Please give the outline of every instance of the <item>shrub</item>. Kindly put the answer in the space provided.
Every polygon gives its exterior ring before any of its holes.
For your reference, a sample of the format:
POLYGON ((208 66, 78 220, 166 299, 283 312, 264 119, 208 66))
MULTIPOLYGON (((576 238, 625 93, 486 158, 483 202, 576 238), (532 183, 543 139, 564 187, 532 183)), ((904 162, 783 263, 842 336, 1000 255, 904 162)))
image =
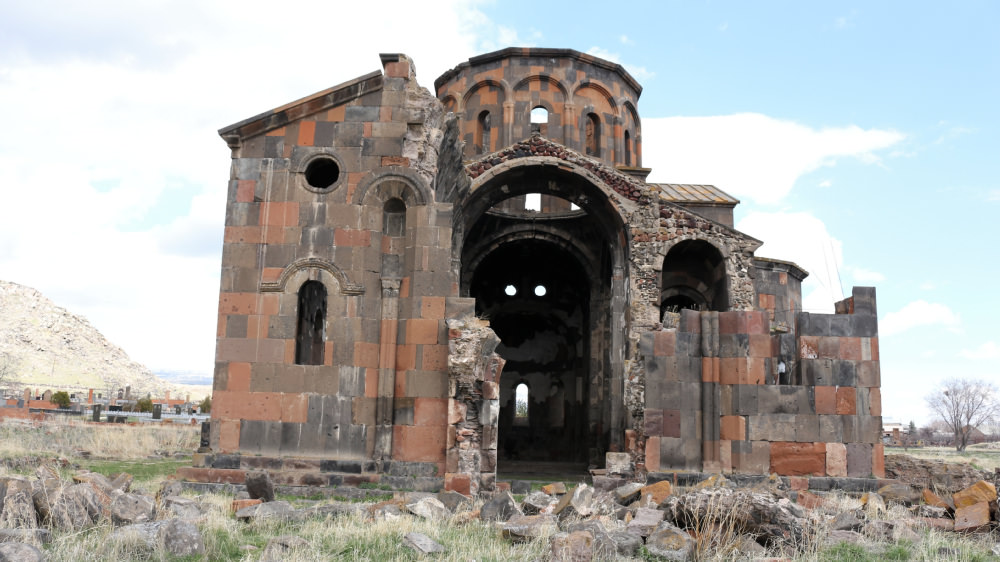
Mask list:
POLYGON ((211 396, 206 396, 199 404, 198 408, 200 413, 205 414, 210 413, 211 409, 211 396))
POLYGON ((136 403, 135 410, 139 412, 152 412, 153 408, 153 404, 151 399, 147 397, 138 399, 136 403))
POLYGON ((71 401, 69 395, 66 391, 59 391, 52 394, 50 399, 50 403, 57 405, 60 409, 66 409, 70 407, 71 401))

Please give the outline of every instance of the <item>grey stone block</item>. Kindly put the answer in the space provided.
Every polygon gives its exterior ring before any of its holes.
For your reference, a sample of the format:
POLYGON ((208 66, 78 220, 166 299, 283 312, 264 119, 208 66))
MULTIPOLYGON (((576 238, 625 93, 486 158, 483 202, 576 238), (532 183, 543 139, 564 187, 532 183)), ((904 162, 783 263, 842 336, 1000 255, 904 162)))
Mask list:
POLYGON ((827 335, 838 337, 846 337, 850 336, 852 331, 851 326, 851 316, 847 315, 840 314, 829 317, 830 327, 830 331, 827 335))
POLYGON ((795 418, 795 441, 800 442, 816 442, 821 441, 820 436, 820 424, 818 415, 802 414, 798 414, 795 418))
POLYGON ((870 444, 856 443, 847 443, 847 469, 849 477, 862 478, 870 476, 872 472, 872 447, 870 444))
POLYGON ((843 423, 840 416, 836 415, 818 415, 819 425, 819 437, 816 441, 825 442, 834 442, 838 443, 843 441, 843 423))
POLYGON ((852 360, 834 360, 835 373, 834 382, 834 386, 856 386, 857 382, 856 377, 856 362, 852 360))
POLYGON ((749 350, 749 334, 723 334, 719 336, 719 357, 744 357, 748 356, 749 350))

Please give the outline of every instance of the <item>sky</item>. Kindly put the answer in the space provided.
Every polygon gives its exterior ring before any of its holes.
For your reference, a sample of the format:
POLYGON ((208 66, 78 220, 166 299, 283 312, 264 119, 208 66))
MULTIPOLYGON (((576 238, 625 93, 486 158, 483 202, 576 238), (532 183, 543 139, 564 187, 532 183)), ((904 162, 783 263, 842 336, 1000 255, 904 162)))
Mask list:
POLYGON ((621 63, 644 87, 638 106, 642 120, 643 166, 653 168, 650 181, 713 184, 742 200, 736 211, 737 228, 765 242, 758 255, 794 261, 811 273, 802 287, 806 311, 827 312, 856 285, 877 286, 884 417, 924 425, 933 419, 923 399, 948 377, 977 378, 1000 384, 1000 334, 997 330, 1000 226, 1000 3, 988 1, 938 2, 824 2, 662 1, 625 3, 439 0, 426 9, 411 1, 333 2, 193 1, 37 1, 0 4, 0 278, 34 287, 72 312, 82 315, 134 358, 153 369, 212 373, 222 237, 230 154, 217 129, 380 68, 379 52, 403 52, 415 60, 419 83, 432 89, 435 77, 472 56, 510 46, 569 47, 621 63))

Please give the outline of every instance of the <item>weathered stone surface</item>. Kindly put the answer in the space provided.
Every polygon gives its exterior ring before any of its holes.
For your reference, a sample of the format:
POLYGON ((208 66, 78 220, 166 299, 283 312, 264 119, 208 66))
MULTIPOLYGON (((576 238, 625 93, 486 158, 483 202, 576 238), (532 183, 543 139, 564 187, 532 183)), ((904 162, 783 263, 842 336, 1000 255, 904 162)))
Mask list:
POLYGON ((634 518, 627 524, 626 531, 635 535, 643 537, 647 537, 656 530, 657 526, 664 520, 664 512, 658 509, 646 508, 640 508, 636 510, 634 518))
POLYGON ((925 488, 921 493, 921 498, 924 503, 930 506, 938 507, 946 509, 950 511, 954 511, 954 505, 949 503, 932 491, 925 488))
POLYGON ((274 500, 274 484, 270 476, 267 472, 252 472, 246 474, 246 487, 251 499, 260 499, 264 502, 270 502, 274 500))
POLYGON ((567 532, 572 533, 578 531, 586 531, 590 533, 593 538, 593 551, 594 557, 601 560, 612 559, 617 552, 617 547, 616 542, 599 519, 594 518, 574 523, 565 528, 567 532))
POLYGON ((200 531, 194 523, 180 519, 169 519, 158 531, 158 539, 166 551, 175 556, 200 556, 205 554, 204 540, 200 531))
POLYGON ((866 522, 861 531, 862 534, 869 537, 875 537, 884 541, 897 542, 901 540, 906 540, 912 542, 918 542, 921 538, 912 530, 910 521, 894 520, 876 520, 866 522))
POLYGON ((405 505, 408 511, 422 518, 432 520, 442 520, 447 518, 451 515, 451 511, 440 501, 433 497, 426 497, 405 505))
POLYGON ((879 495, 888 503, 898 503, 908 506, 919 502, 921 495, 918 489, 905 483, 899 482, 895 482, 882 487, 878 491, 879 495))
POLYGON ((558 530, 557 519, 554 515, 545 514, 543 515, 515 515, 508 520, 502 527, 502 533, 504 537, 514 541, 520 541, 547 535, 553 533, 558 530))
POLYGON ((639 498, 643 486, 641 483, 633 482, 619 487, 614 490, 614 497, 616 502, 623 505, 627 505, 639 498))
POLYGON ((618 554, 626 556, 632 556, 636 554, 643 544, 641 536, 625 531, 616 531, 609 534, 614 542, 618 554))
POLYGON ((45 478, 31 482, 31 497, 39 519, 44 521, 49 519, 51 502, 60 494, 64 484, 59 478, 45 478))
POLYGON ((170 496, 164 499, 164 509, 176 517, 183 519, 197 519, 203 515, 203 511, 198 502, 192 499, 178 496, 170 496))
POLYGON ((630 476, 634 471, 632 465, 631 455, 626 452, 608 452, 606 455, 606 474, 613 476, 630 476))
POLYGON ((403 513, 397 505, 389 503, 389 504, 380 505, 375 508, 372 513, 373 517, 376 521, 391 521, 396 520, 402 517, 403 513))
POLYGON ((111 480, 109 484, 112 490, 117 490, 123 492, 129 492, 134 478, 130 473, 120 473, 111 480))
POLYGON ((990 522, 990 508, 988 502, 980 502, 975 504, 960 507, 956 507, 954 518, 955 522, 954 529, 957 532, 967 532, 983 530, 989 526, 990 522))
POLYGON ((55 497, 50 500, 49 504, 50 508, 48 520, 55 529, 70 531, 81 530, 94 523, 94 518, 88 510, 88 494, 94 494, 93 490, 88 484, 77 484, 72 486, 68 486, 58 491, 55 497))
MULTIPOLYGON (((826 468, 826 452, 825 443, 811 443, 775 442, 770 445, 771 465, 770 470, 776 474, 802 476, 807 475, 824 476, 826 468)), ((850 458, 847 463, 850 467, 850 458)))
MULTIPOLYGON (((261 557, 261 562, 281 562, 289 558, 294 551, 305 551, 310 548, 310 543, 303 538, 291 535, 283 535, 269 540, 265 547, 261 557)), ((264 505, 271 505, 278 502, 272 502, 264 505)))
POLYGON ((139 494, 118 492, 113 495, 110 506, 110 512, 112 523, 118 526, 135 524, 154 520, 155 506, 154 498, 139 494))
POLYGON ((36 547, 30 544, 15 542, 0 543, 0 561, 7 562, 43 562, 45 558, 42 552, 36 547))
POLYGON ((928 505, 918 505, 911 507, 910 511, 915 517, 924 518, 942 518, 947 516, 948 510, 944 507, 928 505))
POLYGON ((410 532, 403 536, 403 544, 422 554, 432 554, 446 551, 443 546, 424 534, 416 532, 410 532))
POLYGON ((585 484, 579 484, 569 493, 563 496, 552 512, 562 519, 575 516, 586 517, 592 513, 593 489, 585 484))
POLYGON ((943 494, 951 494, 973 485, 982 478, 982 473, 965 463, 946 463, 942 461, 921 459, 905 455, 885 455, 885 471, 886 477, 900 480, 915 485, 919 485, 943 494))
POLYGON ((48 529, 42 528, 36 528, 34 529, 0 529, 0 543, 15 542, 25 542, 41 544, 45 544, 51 542, 51 533, 48 529))
POLYGON ((9 479, 3 502, 3 511, 0 517, 0 525, 7 528, 36 528, 38 524, 34 503, 31 498, 31 486, 26 479, 9 479))
POLYGON ((110 480, 105 476, 99 473, 86 471, 82 471, 74 474, 72 478, 75 483, 89 483, 97 487, 106 493, 110 494, 115 488, 110 480))
POLYGON ((713 488, 688 493, 681 496, 670 496, 661 506, 667 515, 666 520, 682 528, 723 522, 737 533, 755 535, 764 541, 802 541, 806 522, 804 509, 787 498, 777 496, 774 492, 759 489, 753 490, 725 488, 713 488))
POLYGON ((563 482, 556 482, 545 485, 541 487, 541 491, 549 495, 559 495, 567 493, 567 488, 563 482))
POLYGON ((438 493, 436 497, 450 512, 454 513, 464 506, 467 507, 471 505, 471 498, 455 491, 443 491, 438 493))
POLYGON ((670 482, 665 480, 640 488, 640 500, 646 500, 651 505, 660 505, 672 492, 672 486, 670 482))
POLYGON ((835 516, 830 526, 831 530, 846 531, 860 531, 865 521, 859 517, 857 511, 846 511, 840 513, 835 516))
POLYGON ((886 511, 885 503, 882 497, 878 493, 872 492, 867 492, 862 495, 861 500, 865 513, 871 518, 877 517, 886 511))
POLYGON ((995 502, 997 499, 997 493, 994 484, 979 479, 975 484, 953 494, 952 497, 956 510, 963 507, 968 507, 983 502, 995 502))
POLYGON ((513 515, 521 513, 512 495, 509 492, 505 491, 496 495, 482 506, 480 513, 480 518, 485 521, 508 521, 513 515))
POLYGON ((537 491, 530 494, 526 497, 522 503, 522 509, 525 514, 536 514, 540 513, 556 504, 556 499, 542 491, 537 491))
POLYGON ((531 489, 531 484, 529 481, 521 480, 513 480, 511 483, 511 490, 512 494, 523 495, 530 493, 531 489))
POLYGON ((593 548, 593 537, 589 531, 577 531, 570 533, 562 532, 554 534, 550 539, 550 560, 553 562, 589 562, 594 559, 593 548))
POLYGON ((864 536, 858 532, 851 530, 832 530, 823 537, 824 544, 830 546, 842 543, 855 544, 860 544, 864 543, 864 536))
POLYGON ((278 500, 275 501, 248 506, 241 509, 235 513, 235 518, 243 520, 276 517, 282 517, 287 518, 294 510, 288 502, 278 500))
POLYGON ((693 560, 696 546, 695 540, 688 534, 682 530, 668 523, 663 523, 653 533, 648 536, 646 543, 646 548, 652 554, 673 561, 684 561, 693 560))

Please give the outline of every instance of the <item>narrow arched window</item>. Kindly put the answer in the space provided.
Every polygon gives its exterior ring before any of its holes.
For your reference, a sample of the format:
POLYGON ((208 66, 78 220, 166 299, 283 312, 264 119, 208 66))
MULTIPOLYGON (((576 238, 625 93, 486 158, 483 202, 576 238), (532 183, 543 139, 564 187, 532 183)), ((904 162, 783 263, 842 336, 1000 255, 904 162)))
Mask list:
POLYGON ((325 286, 317 281, 308 281, 300 288, 298 298, 298 316, 296 340, 296 350, 295 363, 303 365, 320 365, 324 364, 325 338, 325 326, 327 306, 327 292, 325 286))
POLYGON ((406 207, 404 202, 398 198, 391 198, 386 201, 383 207, 383 234, 389 236, 403 236, 405 232, 406 214, 406 207))
POLYGON ((537 106, 531 110, 530 117, 531 133, 538 133, 544 136, 547 134, 548 115, 548 111, 545 107, 537 106))
POLYGON ((515 400, 514 425, 528 425, 529 415, 529 389, 527 384, 522 382, 515 387, 515 400))
POLYGON ((593 113, 589 113, 586 117, 585 126, 585 140, 586 154, 592 156, 600 156, 600 123, 597 115, 593 113))
POLYGON ((630 134, 627 130, 624 135, 625 166, 632 166, 631 149, 631 139, 630 134))
POLYGON ((480 154, 491 152, 492 148, 491 137, 491 117, 489 111, 482 111, 478 118, 478 136, 479 144, 478 149, 480 154))

